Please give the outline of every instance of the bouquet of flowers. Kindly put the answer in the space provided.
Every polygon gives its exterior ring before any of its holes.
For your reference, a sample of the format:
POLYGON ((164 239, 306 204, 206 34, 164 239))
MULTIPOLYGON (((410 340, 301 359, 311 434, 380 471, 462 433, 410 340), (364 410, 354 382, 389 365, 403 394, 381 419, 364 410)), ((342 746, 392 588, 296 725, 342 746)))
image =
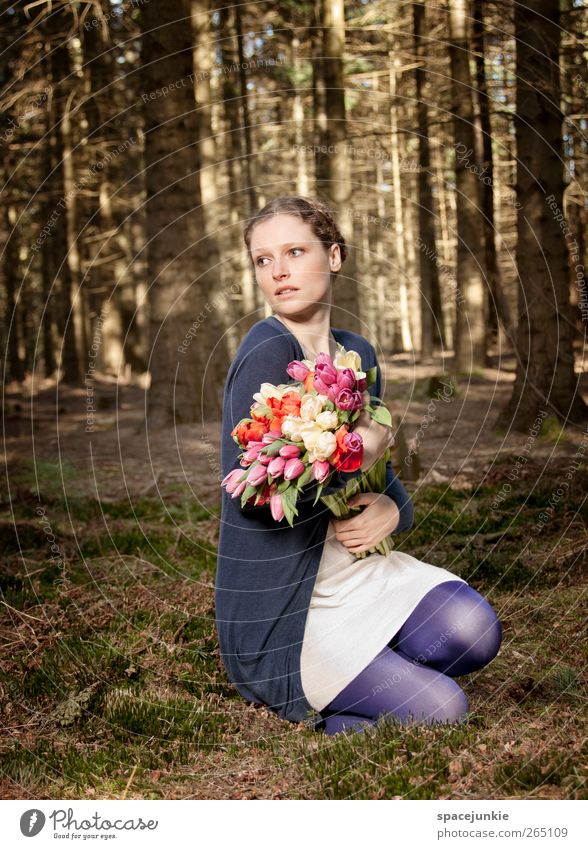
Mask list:
MULTIPOLYGON (((299 492, 310 481, 318 481, 316 504, 335 471, 357 471, 363 463, 363 441, 361 435, 353 431, 353 425, 364 408, 379 423, 391 426, 390 411, 383 405, 364 404, 362 393, 376 381, 376 366, 363 373, 359 354, 339 344, 335 358, 322 352, 313 360, 291 361, 286 370, 294 382, 276 385, 262 383, 259 392, 254 394, 249 417, 238 422, 230 434, 241 449, 240 466, 227 474, 221 483, 233 498, 240 497, 242 507, 247 503, 257 506, 269 504, 272 516, 277 522, 285 518, 292 527, 297 512, 296 503, 299 492)), ((344 518, 363 508, 346 505, 348 499, 359 492, 384 492, 386 480, 386 464, 390 453, 388 448, 382 457, 360 476, 350 480, 346 487, 321 499, 337 518, 344 518)), ((390 536, 377 545, 355 556, 362 557, 371 552, 387 554, 392 550, 390 536)))

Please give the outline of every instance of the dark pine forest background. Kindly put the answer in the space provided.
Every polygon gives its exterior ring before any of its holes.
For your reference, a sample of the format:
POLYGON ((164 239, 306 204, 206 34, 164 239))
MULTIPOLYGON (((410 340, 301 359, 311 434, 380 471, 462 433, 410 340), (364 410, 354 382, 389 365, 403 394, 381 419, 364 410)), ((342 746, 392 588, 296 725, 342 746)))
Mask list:
POLYGON ((584 353, 588 320, 588 8, 580 0, 403 2, 396 0, 222 3, 193 0, 39 0, 0 4, 0 329, 4 467, 0 529, 0 667, 0 795, 5 798, 579 798, 586 796, 585 735, 588 394, 584 353), (215 638, 213 589, 220 514, 220 422, 224 376, 250 325, 269 314, 244 249, 242 233, 249 218, 270 199, 288 193, 327 200, 351 249, 335 289, 332 325, 361 332, 376 346, 397 431, 393 462, 416 504, 416 523, 395 545, 464 577, 493 603, 505 627, 501 654, 488 668, 461 679, 473 709, 467 724, 454 728, 382 728, 348 739, 322 737, 245 703, 226 679, 215 638))

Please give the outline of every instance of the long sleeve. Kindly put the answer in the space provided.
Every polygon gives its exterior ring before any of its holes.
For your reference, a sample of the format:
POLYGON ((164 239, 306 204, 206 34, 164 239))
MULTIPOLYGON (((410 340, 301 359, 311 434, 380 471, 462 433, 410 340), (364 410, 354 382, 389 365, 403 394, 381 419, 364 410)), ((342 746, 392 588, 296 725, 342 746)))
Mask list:
MULTIPOLYGON (((392 534, 398 534, 406 531, 410 529, 414 522, 414 508, 410 497, 408 493, 393 468, 391 460, 388 460, 386 467, 386 487, 383 493, 390 497, 398 506, 400 517, 398 525, 392 534)), ((381 369, 374 349, 374 356, 377 369, 376 383, 370 392, 382 401, 382 382, 381 369)))
MULTIPOLYGON (((233 469, 241 467, 239 461, 240 448, 229 433, 241 419, 250 417, 250 408, 254 401, 253 394, 259 391, 261 383, 266 382, 276 385, 290 383, 291 379, 286 370, 288 363, 297 357, 287 337, 282 334, 257 339, 258 334, 251 333, 244 342, 229 370, 225 387, 223 405, 223 447, 222 468, 223 476, 233 469)), ((345 473, 339 472, 334 473, 328 486, 323 486, 321 495, 331 494, 346 486, 351 478, 359 476, 361 471, 345 473)), ((234 499, 244 514, 253 514, 258 517, 266 514, 269 520, 271 513, 268 505, 255 506, 251 504, 240 505, 240 496, 234 499)), ((318 485, 317 481, 311 481, 303 487, 297 499, 297 503, 314 501, 318 485)))

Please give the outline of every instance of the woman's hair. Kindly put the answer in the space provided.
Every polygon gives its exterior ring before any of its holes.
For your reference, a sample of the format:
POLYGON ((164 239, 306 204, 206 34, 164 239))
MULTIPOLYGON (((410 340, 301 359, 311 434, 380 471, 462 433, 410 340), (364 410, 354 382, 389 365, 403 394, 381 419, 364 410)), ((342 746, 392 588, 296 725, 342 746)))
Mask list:
POLYGON ((348 254, 345 240, 337 226, 332 210, 324 202, 314 199, 309 199, 299 196, 281 196, 271 200, 249 220, 244 232, 244 239, 250 259, 252 260, 250 247, 253 230, 260 222, 278 214, 288 214, 295 215, 309 224, 316 238, 322 242, 328 250, 334 242, 340 246, 341 261, 344 262, 348 254))

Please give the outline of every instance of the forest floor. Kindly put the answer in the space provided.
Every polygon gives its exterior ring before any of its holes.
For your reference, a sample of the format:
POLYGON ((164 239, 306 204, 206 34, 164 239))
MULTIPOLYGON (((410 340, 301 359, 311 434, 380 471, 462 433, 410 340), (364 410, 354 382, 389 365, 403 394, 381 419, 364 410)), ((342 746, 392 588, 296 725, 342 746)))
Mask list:
POLYGON ((429 397, 429 377, 444 374, 442 361, 418 367, 397 356, 386 361, 386 398, 407 437, 419 439, 420 478, 405 482, 416 508, 415 527, 395 540, 398 548, 462 576, 492 603, 504 627, 500 654, 483 670, 459 678, 472 708, 465 722, 454 726, 403 726, 389 719, 361 733, 331 737, 282 720, 266 708, 248 705, 228 682, 219 656, 214 623, 214 576, 219 523, 219 421, 151 433, 142 426, 145 395, 139 384, 117 386, 105 376, 96 380, 90 412, 85 390, 39 386, 31 409, 30 389, 8 391, 4 408, 6 478, 2 483, 0 633, 3 639, 1 688, 0 797, 41 799, 124 798, 219 799, 284 798, 493 799, 576 799, 587 797, 586 676, 586 606, 588 534, 588 432, 547 419, 540 435, 499 432, 492 423, 512 391, 512 362, 455 380, 444 400, 429 397))

